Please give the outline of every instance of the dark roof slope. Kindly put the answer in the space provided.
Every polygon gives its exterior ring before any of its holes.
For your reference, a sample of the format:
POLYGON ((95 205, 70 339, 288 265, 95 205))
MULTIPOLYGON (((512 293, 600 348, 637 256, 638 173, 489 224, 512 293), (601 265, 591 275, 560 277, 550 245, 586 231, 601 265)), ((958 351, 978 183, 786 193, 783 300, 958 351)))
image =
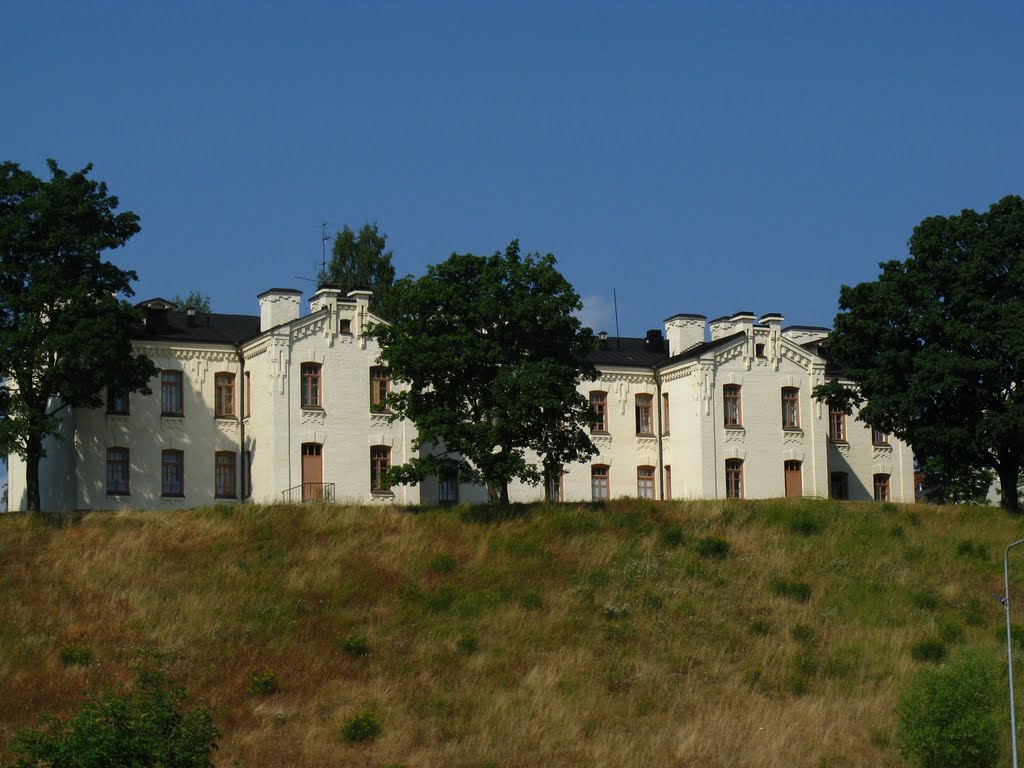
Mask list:
POLYGON ((664 341, 661 350, 649 350, 646 338, 608 337, 602 344, 600 348, 589 354, 586 359, 593 364, 615 365, 650 368, 654 368, 668 360, 667 345, 664 341))
POLYGON ((133 334, 133 338, 149 340, 202 342, 220 343, 236 345, 240 342, 254 337, 260 333, 260 316, 196 312, 192 317, 181 311, 171 310, 167 312, 167 331, 155 332, 148 328, 140 328, 133 334))

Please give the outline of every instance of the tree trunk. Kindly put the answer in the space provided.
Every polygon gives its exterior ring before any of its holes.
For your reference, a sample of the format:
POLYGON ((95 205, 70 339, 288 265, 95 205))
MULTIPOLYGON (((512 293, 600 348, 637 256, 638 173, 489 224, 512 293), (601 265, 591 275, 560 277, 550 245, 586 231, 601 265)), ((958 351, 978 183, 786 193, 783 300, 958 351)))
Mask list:
POLYGON ((1013 513, 1020 513, 1020 508, 1018 488, 1020 466, 1018 461, 1006 460, 1001 462, 998 471, 1001 490, 1001 507, 1013 513))
POLYGON ((499 504, 502 506, 509 506, 508 482, 502 482, 499 487, 499 504))
POLYGON ((39 467, 42 450, 42 435, 34 434, 28 437, 26 445, 26 481, 27 511, 34 513, 40 513, 39 467))

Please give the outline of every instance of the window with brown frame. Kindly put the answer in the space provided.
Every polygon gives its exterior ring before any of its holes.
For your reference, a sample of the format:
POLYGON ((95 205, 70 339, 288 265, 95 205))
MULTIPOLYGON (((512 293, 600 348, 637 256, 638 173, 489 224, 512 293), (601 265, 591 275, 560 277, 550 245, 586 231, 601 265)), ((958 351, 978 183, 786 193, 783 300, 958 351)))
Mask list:
POLYGON ((670 433, 669 400, 669 393, 662 393, 662 435, 669 435, 670 433))
POLYGON ((128 415, 129 411, 129 400, 127 391, 123 389, 108 385, 106 401, 107 408, 106 413, 113 415, 128 415))
POLYGON ((653 397, 649 394, 638 394, 635 398, 635 416, 636 434, 641 435, 653 435, 653 397))
POLYGON ((563 479, 564 469, 561 465, 557 465, 554 469, 553 473, 545 480, 545 493, 547 501, 560 502, 564 500, 563 479))
POLYGON ((591 469, 592 479, 592 499, 595 501, 606 501, 609 499, 610 487, 609 483, 610 479, 609 467, 606 465, 592 465, 591 469))
POLYGON ((245 372, 244 387, 245 385, 244 394, 245 401, 244 408, 244 412, 245 418, 249 418, 251 415, 251 372, 245 372))
POLYGON ((452 462, 446 462, 441 465, 438 477, 438 500, 440 504, 447 505, 453 505, 458 503, 459 495, 458 464, 452 462))
POLYGON ((848 474, 845 472, 835 471, 830 473, 830 484, 831 498, 839 500, 844 500, 849 499, 849 487, 848 474))
POLYGON ((881 473, 873 475, 874 501, 886 502, 890 500, 890 474, 881 473))
POLYGON ((183 497, 184 479, 183 451, 170 449, 161 451, 161 496, 166 497, 183 497))
POLYGON ((235 408, 234 403, 235 397, 234 393, 235 387, 235 374, 226 372, 215 373, 215 417, 221 418, 232 417, 235 415, 235 408))
POLYGON ((183 372, 179 370, 163 370, 161 374, 161 416, 183 417, 183 372))
POLYGON ((594 413, 595 420, 591 427, 591 433, 600 433, 607 432, 607 393, 603 391, 590 391, 590 401, 591 407, 594 413))
POLYGON ((664 468, 664 496, 666 500, 672 500, 671 465, 666 465, 664 468))
POLYGON ((370 454, 371 464, 370 468, 371 492, 382 493, 390 491, 390 487, 385 480, 384 475, 390 466, 390 458, 391 448, 387 446, 373 446, 370 450, 370 454))
POLYGON ((727 459, 725 463, 726 485, 726 498, 743 498, 743 461, 739 459, 727 459))
POLYGON ((236 467, 236 453, 228 451, 217 451, 215 455, 215 498, 237 498, 236 467))
POLYGON ((654 486, 655 470, 653 466, 641 466, 637 468, 637 496, 640 498, 651 499, 655 499, 655 490, 654 486))
POLYGON ((301 406, 305 408, 317 408, 322 407, 321 388, 321 373, 322 371, 320 363, 303 363, 301 366, 301 406))
POLYGON ((881 430, 872 428, 872 444, 878 446, 889 446, 889 441, 888 434, 881 430))
POLYGON ((390 391, 391 381, 388 369, 382 366, 375 366, 370 368, 370 399, 371 411, 378 412, 385 412, 389 410, 387 402, 390 391))
POLYGON ((829 437, 832 442, 838 442, 842 443, 847 441, 846 432, 846 413, 840 409, 829 408, 829 437))
POLYGON ((800 425, 799 418, 799 389, 795 387, 783 387, 781 391, 782 393, 782 423, 783 429, 798 429, 800 425))
POLYGON ((728 384, 723 386, 723 401, 724 427, 738 427, 742 426, 741 398, 741 389, 740 385, 732 384, 728 384))
POLYGON ((107 495, 126 495, 130 494, 129 477, 129 452, 127 448, 119 447, 109 447, 107 451, 107 478, 106 491, 107 495))

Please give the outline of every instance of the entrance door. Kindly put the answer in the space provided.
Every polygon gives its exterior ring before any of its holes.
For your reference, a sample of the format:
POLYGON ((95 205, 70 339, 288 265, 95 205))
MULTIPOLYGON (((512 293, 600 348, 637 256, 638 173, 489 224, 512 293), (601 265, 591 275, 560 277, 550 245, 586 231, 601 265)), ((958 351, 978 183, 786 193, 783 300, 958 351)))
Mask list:
POLYGON ((793 460, 784 462, 785 485, 785 497, 802 497, 802 483, 801 462, 793 460))
POLYGON ((315 443, 305 443, 301 445, 302 457, 302 500, 307 501, 321 498, 323 485, 322 462, 322 445, 315 443))

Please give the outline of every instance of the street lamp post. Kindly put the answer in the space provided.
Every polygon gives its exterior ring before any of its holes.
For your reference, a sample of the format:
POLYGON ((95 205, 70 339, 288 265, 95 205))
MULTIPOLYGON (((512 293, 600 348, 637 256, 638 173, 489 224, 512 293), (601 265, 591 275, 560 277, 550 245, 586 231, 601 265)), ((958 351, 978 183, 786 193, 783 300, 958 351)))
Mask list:
POLYGON ((1011 729, 1012 761, 1013 768, 1018 768, 1017 747, 1013 677, 1013 662, 1009 588, 1008 567, 1008 558, 1010 549, 1024 543, 1024 538, 1010 543, 1004 551, 1004 595, 1002 601, 1004 608, 1006 621, 1008 668, 1011 729))

